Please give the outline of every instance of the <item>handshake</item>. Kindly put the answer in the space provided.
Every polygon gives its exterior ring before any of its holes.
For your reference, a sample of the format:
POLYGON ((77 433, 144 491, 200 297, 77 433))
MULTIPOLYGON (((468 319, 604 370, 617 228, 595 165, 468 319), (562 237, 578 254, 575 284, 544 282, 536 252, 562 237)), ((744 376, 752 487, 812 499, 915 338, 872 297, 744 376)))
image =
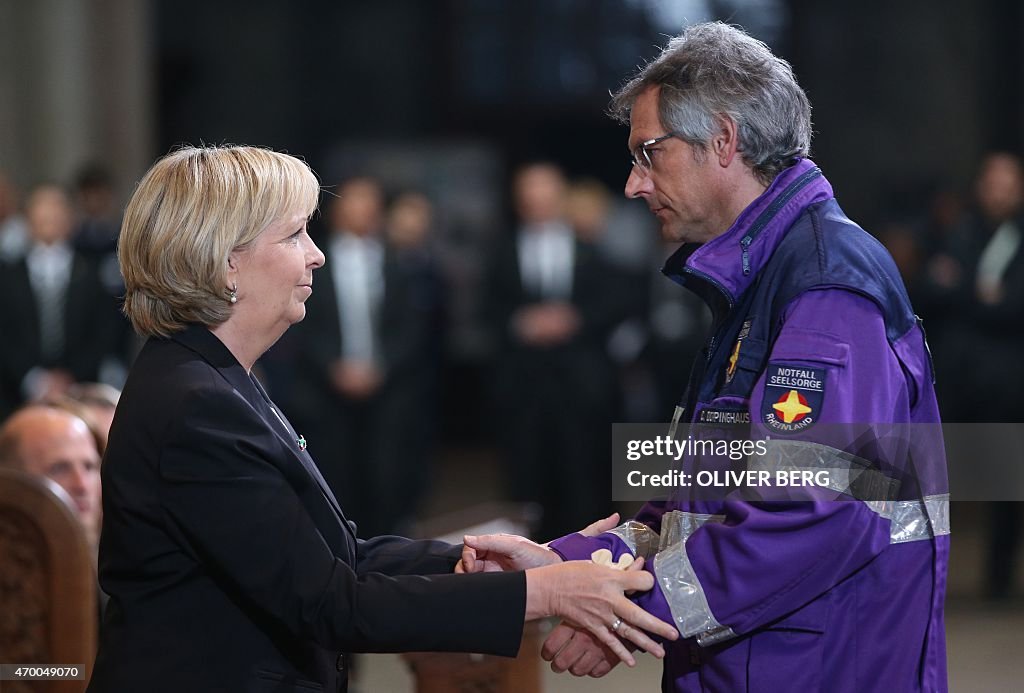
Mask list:
MULTIPOLYGON (((602 677, 621 661, 630 666, 636 666, 630 650, 639 648, 659 658, 664 657, 664 648, 650 636, 673 640, 679 637, 677 629, 643 610, 627 597, 634 592, 650 590, 654 585, 654 575, 643 570, 644 558, 624 555, 614 564, 610 552, 602 549, 594 553, 591 561, 564 561, 558 554, 546 546, 515 535, 496 534, 481 536, 465 536, 462 556, 455 569, 455 573, 468 573, 525 570, 527 583, 526 621, 556 615, 563 619, 545 641, 541 654, 557 673, 567 671, 576 676, 602 677)), ((591 524, 579 532, 586 536, 595 536, 615 527, 620 519, 617 513, 591 524)))

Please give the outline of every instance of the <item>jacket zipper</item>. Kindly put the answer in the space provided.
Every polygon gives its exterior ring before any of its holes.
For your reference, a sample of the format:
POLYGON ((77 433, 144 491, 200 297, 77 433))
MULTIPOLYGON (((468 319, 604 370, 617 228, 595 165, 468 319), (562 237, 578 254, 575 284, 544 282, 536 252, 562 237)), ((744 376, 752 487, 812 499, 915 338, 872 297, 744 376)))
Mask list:
POLYGON ((794 183, 777 198, 771 204, 755 221, 740 242, 742 253, 742 271, 745 276, 749 275, 751 271, 749 253, 749 247, 754 239, 763 229, 781 208, 813 180, 822 175, 820 168, 816 167, 801 175, 794 183))
MULTIPOLYGON (((699 400, 701 384, 718 342, 719 334, 727 321, 727 317, 736 304, 727 288, 712 277, 700 271, 686 266, 682 272, 693 276, 705 282, 716 290, 725 298, 727 306, 722 315, 714 315, 715 307, 711 301, 707 302, 713 313, 713 323, 709 340, 705 344, 705 357, 702 364, 699 360, 694 362, 694 367, 691 371, 682 406, 677 406, 677 414, 681 417, 684 412, 691 415, 695 408, 695 402, 699 400), (696 392, 691 391, 696 387, 696 392)), ((676 426, 672 425, 673 436, 676 426)))

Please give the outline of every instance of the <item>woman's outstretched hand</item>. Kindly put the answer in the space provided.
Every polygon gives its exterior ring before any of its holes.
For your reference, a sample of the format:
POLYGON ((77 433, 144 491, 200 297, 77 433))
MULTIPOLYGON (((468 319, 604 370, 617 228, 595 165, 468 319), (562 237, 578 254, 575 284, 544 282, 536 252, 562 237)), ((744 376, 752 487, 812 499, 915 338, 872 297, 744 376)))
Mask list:
POLYGON ((494 534, 479 536, 465 535, 462 556, 455 569, 455 573, 467 573, 523 570, 561 562, 562 558, 552 550, 520 536, 507 534, 494 534))
POLYGON ((679 635, 675 627, 651 615, 628 599, 626 593, 650 590, 654 585, 654 575, 642 570, 643 559, 639 558, 625 571, 585 561, 572 561, 527 570, 527 620, 552 616, 559 616, 577 627, 585 629, 592 634, 628 666, 635 666, 635 660, 623 641, 628 641, 659 658, 664 656, 664 648, 648 636, 647 632, 675 641, 679 635))
MULTIPOLYGON (((523 570, 556 563, 562 560, 559 555, 547 548, 546 544, 538 544, 520 536, 507 534, 492 534, 479 536, 465 535, 462 556, 453 572, 460 573, 491 572, 513 570, 523 570)), ((596 536, 617 526, 619 522, 619 513, 614 514, 596 521, 579 531, 583 536, 596 536)))

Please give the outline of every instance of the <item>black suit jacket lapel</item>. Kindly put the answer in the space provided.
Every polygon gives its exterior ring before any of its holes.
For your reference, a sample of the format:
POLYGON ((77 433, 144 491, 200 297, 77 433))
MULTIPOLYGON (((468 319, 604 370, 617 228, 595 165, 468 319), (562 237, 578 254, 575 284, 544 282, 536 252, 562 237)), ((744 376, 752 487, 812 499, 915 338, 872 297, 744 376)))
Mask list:
MULTIPOLYGON (((262 389, 249 375, 220 340, 205 327, 193 325, 174 335, 174 339, 203 357, 256 412, 265 423, 285 445, 285 447, 306 473, 313 477, 322 494, 335 513, 339 521, 355 542, 355 534, 344 516, 339 504, 310 457, 306 452, 298 450, 295 438, 289 439, 290 427, 282 417, 276 421, 270 419, 275 416, 271 412, 263 413, 252 402, 265 397, 269 401, 262 389)), ((276 405, 268 404, 268 409, 272 406, 276 409, 276 405)))
POLYGON ((285 444, 286 448, 292 453, 304 468, 313 476, 324 495, 338 514, 340 519, 344 519, 339 503, 309 454, 304 450, 299 448, 299 435, 280 411, 278 407, 272 402, 260 383, 253 378, 252 383, 258 391, 259 395, 272 410, 268 415, 260 413, 263 418, 285 444))

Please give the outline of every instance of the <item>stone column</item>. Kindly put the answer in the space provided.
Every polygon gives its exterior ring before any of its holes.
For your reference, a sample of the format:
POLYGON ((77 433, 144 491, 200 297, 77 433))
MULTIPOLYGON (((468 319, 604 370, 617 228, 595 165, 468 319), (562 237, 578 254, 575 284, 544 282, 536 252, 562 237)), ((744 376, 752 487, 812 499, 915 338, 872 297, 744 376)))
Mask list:
POLYGON ((69 182, 78 167, 89 160, 102 163, 111 169, 121 193, 126 193, 153 158, 155 134, 153 107, 154 59, 154 33, 150 25, 151 0, 0 0, 0 166, 22 187, 46 179, 69 182))

